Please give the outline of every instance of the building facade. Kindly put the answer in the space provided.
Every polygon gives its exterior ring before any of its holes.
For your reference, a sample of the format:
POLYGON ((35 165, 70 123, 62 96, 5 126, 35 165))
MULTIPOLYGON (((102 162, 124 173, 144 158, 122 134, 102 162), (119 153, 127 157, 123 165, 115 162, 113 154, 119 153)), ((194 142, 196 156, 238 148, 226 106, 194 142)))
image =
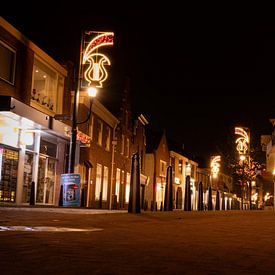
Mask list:
POLYGON ((37 204, 44 204, 53 205, 58 204, 60 185, 60 175, 66 170, 66 158, 69 139, 67 134, 71 127, 54 119, 55 114, 62 112, 65 107, 62 100, 66 84, 67 70, 59 64, 1 17, 0 18, 0 171, 0 203, 22 204, 29 203, 30 198, 31 186, 34 185, 35 189, 34 199, 37 204))

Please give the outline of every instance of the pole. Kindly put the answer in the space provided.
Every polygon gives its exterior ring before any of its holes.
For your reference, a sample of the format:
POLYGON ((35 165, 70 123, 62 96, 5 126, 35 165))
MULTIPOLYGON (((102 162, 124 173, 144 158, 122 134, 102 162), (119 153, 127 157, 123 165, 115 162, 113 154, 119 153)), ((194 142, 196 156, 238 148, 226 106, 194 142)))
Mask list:
MULTIPOLYGON (((69 156, 68 173, 74 173, 75 159, 76 144, 77 138, 77 123, 78 105, 79 96, 78 89, 78 83, 75 84, 74 99, 73 107, 72 124, 71 136, 70 145, 69 156)), ((78 80, 75 81, 78 82, 78 80)))
POLYGON ((75 71, 74 96, 73 108, 72 121, 72 125, 71 136, 69 154, 68 173, 74 173, 75 161, 75 156, 77 137, 77 118, 78 114, 79 96, 79 84, 81 69, 82 48, 83 40, 83 35, 81 32, 81 40, 80 51, 78 56, 79 58, 77 62, 76 63, 75 71))

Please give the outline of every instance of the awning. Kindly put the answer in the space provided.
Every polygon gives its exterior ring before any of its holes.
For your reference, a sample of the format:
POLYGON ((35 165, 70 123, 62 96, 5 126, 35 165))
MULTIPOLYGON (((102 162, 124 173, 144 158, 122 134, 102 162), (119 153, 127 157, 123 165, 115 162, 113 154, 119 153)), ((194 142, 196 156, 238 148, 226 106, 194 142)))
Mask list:
POLYGON ((28 105, 21 102, 10 96, 0 96, 0 115, 11 119, 17 123, 18 127, 30 130, 43 130, 53 134, 62 138, 69 139, 68 134, 71 130, 70 126, 59 121, 54 119, 53 117, 46 114, 28 105), (24 118, 24 120, 21 119, 24 118))

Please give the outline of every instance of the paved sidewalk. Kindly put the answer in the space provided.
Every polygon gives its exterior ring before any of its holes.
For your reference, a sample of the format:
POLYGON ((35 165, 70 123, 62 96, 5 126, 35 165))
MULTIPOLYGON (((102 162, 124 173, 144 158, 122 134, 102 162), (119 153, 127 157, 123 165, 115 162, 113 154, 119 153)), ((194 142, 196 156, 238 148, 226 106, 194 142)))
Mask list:
POLYGON ((0 231, 0 274, 130 274, 275 274, 275 215, 273 211, 229 211, 195 212, 174 211, 170 212, 144 212, 140 214, 117 213, 116 215, 102 214, 88 215, 80 210, 77 216, 72 209, 61 209, 64 211, 40 208, 31 208, 27 210, 19 208, 10 208, 2 207, 0 211, 0 227, 5 228, 11 228, 16 225, 19 230, 0 231), (66 229, 73 229, 77 231, 47 231, 47 228, 66 229), (31 230, 35 228, 41 228, 46 229, 41 231, 31 230), (26 226, 29 230, 21 232, 26 226))

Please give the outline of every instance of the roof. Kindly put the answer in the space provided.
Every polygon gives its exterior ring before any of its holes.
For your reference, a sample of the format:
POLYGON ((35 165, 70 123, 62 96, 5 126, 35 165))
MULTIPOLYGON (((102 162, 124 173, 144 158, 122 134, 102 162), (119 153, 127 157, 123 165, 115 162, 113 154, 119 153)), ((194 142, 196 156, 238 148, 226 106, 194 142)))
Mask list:
POLYGON ((153 153, 158 147, 160 143, 161 139, 163 135, 163 132, 157 131, 155 131, 150 128, 146 128, 146 153, 153 153))

